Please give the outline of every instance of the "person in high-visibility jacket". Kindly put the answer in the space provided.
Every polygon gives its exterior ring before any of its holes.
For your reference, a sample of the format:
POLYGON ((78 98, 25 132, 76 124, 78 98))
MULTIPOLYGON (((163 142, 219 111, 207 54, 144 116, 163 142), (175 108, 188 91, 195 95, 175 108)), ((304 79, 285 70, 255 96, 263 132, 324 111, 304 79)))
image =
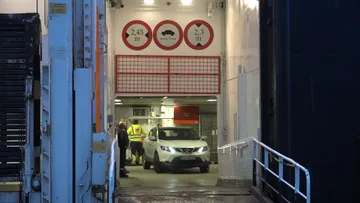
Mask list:
POLYGON ((142 164, 143 148, 143 142, 144 138, 146 135, 147 134, 145 130, 139 125, 139 121, 138 120, 134 120, 132 125, 127 129, 127 132, 129 136, 130 140, 131 151, 132 157, 132 164, 142 164), (136 152, 138 156, 138 160, 136 154, 136 152))

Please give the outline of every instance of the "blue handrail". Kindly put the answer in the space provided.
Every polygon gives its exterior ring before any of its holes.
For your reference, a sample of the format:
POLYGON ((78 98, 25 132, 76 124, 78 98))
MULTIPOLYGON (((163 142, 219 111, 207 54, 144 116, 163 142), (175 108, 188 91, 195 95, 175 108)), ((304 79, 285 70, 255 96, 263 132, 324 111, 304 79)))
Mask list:
MULTIPOLYGON (((234 147, 238 145, 242 145, 250 142, 254 142, 253 155, 253 161, 258 164, 253 165, 254 169, 259 165, 261 166, 268 172, 274 176, 279 179, 279 181, 283 183, 289 187, 294 190, 295 194, 299 195, 306 200, 306 203, 311 203, 311 180, 309 170, 304 167, 290 158, 285 156, 278 152, 261 142, 254 138, 249 138, 242 140, 229 144, 222 146, 217 149, 225 152, 226 149, 234 147), (295 168, 295 181, 294 185, 286 181, 283 177, 284 165, 291 166, 295 168), (278 168, 278 173, 276 173, 270 169, 269 164, 270 155, 279 157, 277 161, 279 163, 278 168), (300 191, 300 174, 302 170, 305 174, 306 180, 306 190, 305 194, 300 191), (257 150, 258 145, 264 149, 264 163, 261 162, 257 156, 257 150), (283 163, 287 162, 288 164, 283 163)), ((273 158, 277 159, 274 156, 273 158)))

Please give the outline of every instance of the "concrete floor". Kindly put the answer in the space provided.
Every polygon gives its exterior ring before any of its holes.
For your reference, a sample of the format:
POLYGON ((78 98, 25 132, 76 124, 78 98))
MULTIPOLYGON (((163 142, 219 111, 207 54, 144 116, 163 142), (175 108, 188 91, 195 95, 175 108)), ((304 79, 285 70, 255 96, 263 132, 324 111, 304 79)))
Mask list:
POLYGON ((246 190, 235 188, 226 188, 216 187, 218 172, 217 165, 212 165, 210 169, 210 173, 204 174, 200 173, 199 169, 181 170, 173 172, 170 171, 163 174, 156 174, 154 170, 145 170, 140 166, 129 166, 126 168, 130 171, 129 178, 125 179, 120 179, 120 182, 118 202, 125 203, 199 203, 205 202, 208 203, 258 203, 258 201, 246 190))

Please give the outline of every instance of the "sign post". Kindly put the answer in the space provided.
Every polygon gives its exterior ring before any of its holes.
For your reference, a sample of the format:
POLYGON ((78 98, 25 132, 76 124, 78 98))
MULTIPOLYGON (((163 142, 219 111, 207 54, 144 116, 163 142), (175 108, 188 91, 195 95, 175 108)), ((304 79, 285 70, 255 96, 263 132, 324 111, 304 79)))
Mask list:
POLYGON ((125 45, 129 48, 137 51, 142 50, 146 48, 150 45, 152 38, 152 32, 150 26, 146 23, 142 21, 138 20, 133 20, 126 24, 122 32, 122 38, 125 45))
POLYGON ((214 32, 211 26, 206 22, 202 20, 194 20, 187 25, 184 31, 184 39, 187 45, 191 48, 197 50, 203 50, 210 46, 214 38, 214 32))

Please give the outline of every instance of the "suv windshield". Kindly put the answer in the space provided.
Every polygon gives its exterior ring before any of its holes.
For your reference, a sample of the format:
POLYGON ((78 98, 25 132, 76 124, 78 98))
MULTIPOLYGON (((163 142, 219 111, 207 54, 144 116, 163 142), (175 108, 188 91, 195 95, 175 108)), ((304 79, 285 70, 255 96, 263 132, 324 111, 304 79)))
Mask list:
POLYGON ((198 134, 196 133, 194 129, 190 128, 171 128, 167 129, 166 128, 162 129, 159 129, 159 139, 164 140, 200 140, 200 138, 198 134))

